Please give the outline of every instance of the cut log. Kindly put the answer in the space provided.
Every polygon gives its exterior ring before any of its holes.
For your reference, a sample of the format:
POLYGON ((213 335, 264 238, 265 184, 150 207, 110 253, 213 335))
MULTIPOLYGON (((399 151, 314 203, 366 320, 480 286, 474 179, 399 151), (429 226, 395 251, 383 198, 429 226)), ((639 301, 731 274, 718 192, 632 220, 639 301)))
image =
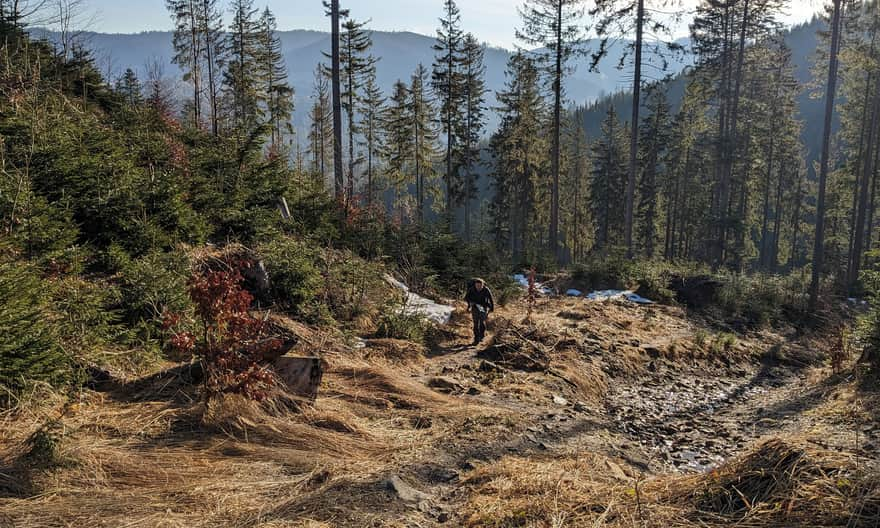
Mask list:
POLYGON ((292 394, 312 402, 315 400, 323 375, 323 367, 320 359, 316 357, 305 357, 283 356, 274 361, 272 365, 286 390, 292 394))

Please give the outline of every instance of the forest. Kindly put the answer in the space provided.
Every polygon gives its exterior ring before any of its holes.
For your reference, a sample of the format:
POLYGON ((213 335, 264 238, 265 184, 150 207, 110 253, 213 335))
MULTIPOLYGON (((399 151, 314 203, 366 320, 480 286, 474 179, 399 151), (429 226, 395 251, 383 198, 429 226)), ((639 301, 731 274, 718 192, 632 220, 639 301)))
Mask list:
POLYGON ((484 56, 490 49, 459 10, 472 0, 437 0, 431 64, 416 64, 388 90, 379 80, 385 57, 374 55, 372 21, 384 7, 350 9, 345 0, 320 1, 330 36, 308 95, 294 90, 280 29, 299 24, 252 0, 165 0, 175 72, 155 61, 106 72, 80 26, 89 0, 0 0, 0 528, 115 526, 309 528, 344 526, 595 527, 713 526, 880 527, 880 66, 880 4, 875 0, 830 0, 800 29, 785 25, 786 0, 699 0, 689 7, 664 0, 524 0, 510 3, 520 19, 500 90, 490 90, 484 56), (573 100, 565 88, 574 75, 596 75, 623 70, 627 88, 589 101, 573 100), (815 50, 792 50, 792 34, 815 29, 815 50), (809 56, 809 82, 799 70, 796 56, 809 56), (475 280, 495 298, 483 307, 475 280), (481 318, 487 329, 484 341, 474 334, 481 318))

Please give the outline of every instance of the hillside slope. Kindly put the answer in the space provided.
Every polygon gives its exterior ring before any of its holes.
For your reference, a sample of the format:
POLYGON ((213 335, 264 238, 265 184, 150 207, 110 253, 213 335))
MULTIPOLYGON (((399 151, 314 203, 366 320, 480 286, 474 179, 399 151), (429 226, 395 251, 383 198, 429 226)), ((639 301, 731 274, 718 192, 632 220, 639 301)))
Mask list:
POLYGON ((186 527, 465 526, 727 526, 749 518, 749 526, 875 526, 880 514, 880 480, 869 480, 880 435, 872 406, 853 407, 853 382, 812 365, 825 342, 771 331, 730 336, 688 316, 681 308, 571 299, 539 300, 533 324, 523 322, 524 304, 510 305, 493 320, 491 340, 476 349, 467 346, 467 322, 461 312, 434 347, 427 350, 409 342, 366 338, 362 348, 334 333, 288 321, 301 338, 298 353, 320 353, 328 367, 317 403, 301 414, 230 398, 205 408, 192 388, 171 377, 151 378, 150 383, 115 383, 84 392, 65 406, 24 408, 2 415, 0 462, 0 519, 17 528, 108 525, 186 527), (25 464, 35 431, 46 421, 59 464, 36 470, 25 464), (787 481, 762 481, 757 470, 787 481))

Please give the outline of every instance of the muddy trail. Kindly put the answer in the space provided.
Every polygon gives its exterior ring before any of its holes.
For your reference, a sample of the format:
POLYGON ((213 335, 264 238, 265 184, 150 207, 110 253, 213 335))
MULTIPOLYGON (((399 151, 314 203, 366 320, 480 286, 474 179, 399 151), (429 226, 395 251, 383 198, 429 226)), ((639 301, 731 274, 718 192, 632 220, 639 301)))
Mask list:
MULTIPOLYGON (((809 378, 812 367, 821 362, 821 352, 814 349, 816 343, 770 332, 737 338, 722 332, 706 344, 703 327, 693 327, 678 311, 660 307, 646 307, 624 302, 562 301, 547 301, 543 309, 551 315, 540 322, 562 333, 556 334, 550 355, 563 357, 549 360, 540 369, 532 356, 517 364, 500 365, 493 354, 495 331, 478 347, 467 346, 467 331, 460 326, 456 337, 434 350, 419 381, 440 392, 520 414, 519 421, 498 444, 487 443, 477 435, 471 443, 465 433, 441 447, 438 458, 460 469, 472 467, 475 461, 496 459, 504 455, 568 453, 580 449, 599 449, 617 456, 630 473, 704 473, 747 449, 759 439, 784 432, 796 432, 810 427, 815 421, 802 413, 823 401, 828 392, 809 378), (595 377, 573 384, 562 371, 591 370, 595 377), (574 351, 574 356, 558 353, 560 343, 574 351)), ((871 428, 865 430, 865 452, 870 452, 878 442, 879 429, 871 428)), ((510 326, 509 320, 495 326, 510 326)))

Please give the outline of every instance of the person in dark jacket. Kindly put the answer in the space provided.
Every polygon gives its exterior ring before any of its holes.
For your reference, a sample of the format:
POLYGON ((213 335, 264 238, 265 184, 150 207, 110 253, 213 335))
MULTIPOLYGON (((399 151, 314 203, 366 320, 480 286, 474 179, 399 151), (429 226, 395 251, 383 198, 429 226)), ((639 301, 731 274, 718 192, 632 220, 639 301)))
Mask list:
POLYGON ((468 305, 468 310, 472 313, 473 321, 474 340, 473 344, 475 345, 481 342, 485 336, 487 315, 494 310, 494 301, 491 292, 482 279, 477 278, 473 280, 468 289, 465 299, 468 305))

